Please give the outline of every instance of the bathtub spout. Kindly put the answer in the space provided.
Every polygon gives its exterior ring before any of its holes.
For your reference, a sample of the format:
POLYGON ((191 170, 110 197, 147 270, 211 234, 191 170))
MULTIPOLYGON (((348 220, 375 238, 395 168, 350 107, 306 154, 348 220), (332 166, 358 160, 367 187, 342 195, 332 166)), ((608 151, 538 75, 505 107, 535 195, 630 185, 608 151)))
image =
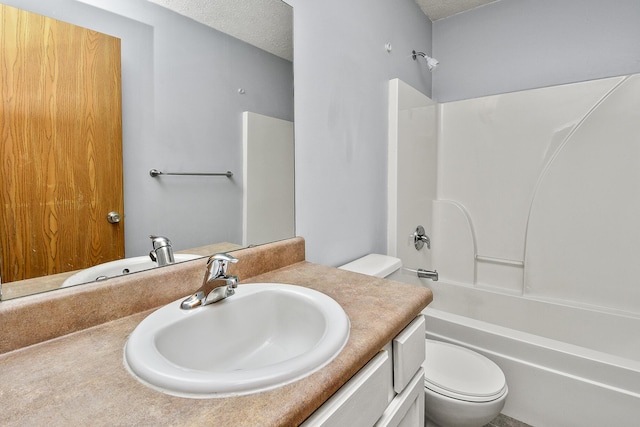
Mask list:
POLYGON ((418 278, 425 278, 430 279, 434 281, 438 281, 439 277, 437 270, 426 270, 421 268, 415 269, 408 268, 404 268, 404 270, 405 270, 412 273, 416 273, 418 278))
POLYGON ((429 271, 431 270, 418 269, 417 272, 417 276, 420 278, 426 278, 430 279, 434 281, 438 281, 438 274, 437 270, 429 271))

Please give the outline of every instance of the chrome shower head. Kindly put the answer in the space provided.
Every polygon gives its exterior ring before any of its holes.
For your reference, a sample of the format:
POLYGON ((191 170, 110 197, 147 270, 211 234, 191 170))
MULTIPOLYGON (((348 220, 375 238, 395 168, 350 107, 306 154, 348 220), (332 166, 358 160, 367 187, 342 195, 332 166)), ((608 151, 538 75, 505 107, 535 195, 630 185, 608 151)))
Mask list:
POLYGON ((422 52, 416 52, 414 49, 412 52, 412 59, 416 61, 418 56, 425 58, 427 67, 428 67, 429 71, 432 71, 438 66, 439 62, 438 60, 434 58, 427 55, 426 53, 422 52))

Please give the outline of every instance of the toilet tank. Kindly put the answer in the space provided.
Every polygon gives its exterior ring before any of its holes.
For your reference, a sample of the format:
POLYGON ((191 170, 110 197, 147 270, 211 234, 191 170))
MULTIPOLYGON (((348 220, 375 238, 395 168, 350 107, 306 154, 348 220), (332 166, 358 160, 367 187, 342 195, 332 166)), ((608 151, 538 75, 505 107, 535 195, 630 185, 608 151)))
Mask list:
POLYGON ((370 254, 346 264, 337 268, 341 269, 382 278, 387 276, 396 271, 403 265, 400 259, 390 256, 378 254, 370 254))

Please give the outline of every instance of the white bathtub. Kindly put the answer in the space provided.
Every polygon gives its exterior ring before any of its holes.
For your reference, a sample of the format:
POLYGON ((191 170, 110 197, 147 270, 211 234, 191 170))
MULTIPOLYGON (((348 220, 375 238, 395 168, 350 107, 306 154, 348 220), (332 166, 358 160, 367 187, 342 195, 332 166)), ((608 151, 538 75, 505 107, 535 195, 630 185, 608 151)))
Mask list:
POLYGON ((496 362, 504 370, 509 386, 509 395, 503 413, 537 427, 588 426, 640 426, 640 319, 623 313, 607 313, 592 307, 575 307, 459 285, 415 279, 404 274, 397 274, 391 279, 428 286, 434 293, 434 302, 423 312, 426 317, 427 337, 461 345, 480 352, 496 362))

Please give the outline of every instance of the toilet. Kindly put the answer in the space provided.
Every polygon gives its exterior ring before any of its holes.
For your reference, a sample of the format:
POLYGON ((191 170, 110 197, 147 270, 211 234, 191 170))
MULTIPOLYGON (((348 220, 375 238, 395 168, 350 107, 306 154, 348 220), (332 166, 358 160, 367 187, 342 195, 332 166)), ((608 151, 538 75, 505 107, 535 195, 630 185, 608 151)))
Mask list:
MULTIPOLYGON (((426 359, 423 365, 425 376, 424 388, 425 392, 425 422, 427 427, 483 427, 497 416, 504 406, 508 391, 504 372, 492 361, 478 353, 463 347, 439 341, 425 339, 426 359)), ((380 277, 387 277, 402 266, 401 259, 380 254, 370 254, 338 268, 345 270, 380 277)))

